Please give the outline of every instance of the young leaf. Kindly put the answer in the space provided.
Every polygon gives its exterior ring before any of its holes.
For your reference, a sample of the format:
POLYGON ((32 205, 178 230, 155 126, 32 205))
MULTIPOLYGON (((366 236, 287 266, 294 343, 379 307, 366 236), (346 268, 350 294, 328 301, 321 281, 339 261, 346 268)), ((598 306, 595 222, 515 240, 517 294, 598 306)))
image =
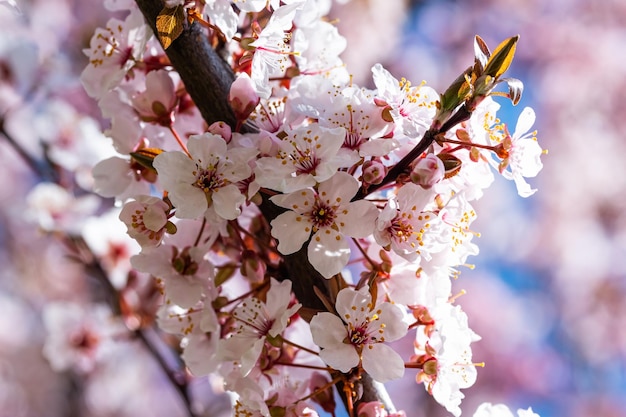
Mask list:
POLYGON ((509 38, 504 41, 496 48, 485 66, 484 73, 489 75, 497 79, 508 69, 513 59, 515 53, 517 41, 519 40, 519 35, 509 38))
POLYGON ((144 167, 155 171, 153 164, 154 158, 158 155, 164 151, 162 149, 154 148, 142 148, 135 152, 131 152, 130 155, 135 161, 144 167))
POLYGON ((474 50, 476 60, 481 63, 481 71, 483 70, 487 63, 491 54, 490 50, 484 41, 480 36, 476 35, 475 37, 474 50))
POLYGON ((509 91, 509 97, 513 105, 517 105, 521 98, 523 90, 523 84, 520 80, 513 78, 501 79, 507 83, 509 91))
POLYGON ((171 8, 164 7, 156 18, 156 26, 158 34, 158 37, 164 49, 167 49, 175 39, 179 37, 183 30, 185 18, 185 13, 182 5, 178 5, 177 7, 171 8))

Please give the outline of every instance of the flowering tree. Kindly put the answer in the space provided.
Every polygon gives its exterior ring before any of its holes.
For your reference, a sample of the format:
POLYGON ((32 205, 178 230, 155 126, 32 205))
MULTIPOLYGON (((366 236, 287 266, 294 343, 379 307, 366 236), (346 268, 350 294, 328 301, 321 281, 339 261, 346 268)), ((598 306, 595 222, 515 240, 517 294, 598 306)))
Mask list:
MULTIPOLYGON (((540 172, 542 151, 531 129, 535 116, 531 108, 524 108, 512 133, 497 117, 496 95, 518 103, 523 89, 520 80, 503 77, 512 62, 519 37, 507 38, 492 51, 478 35, 474 40, 475 60, 443 93, 396 78, 378 63, 372 69, 373 90, 356 86, 338 56, 347 45, 326 16, 331 2, 303 0, 288 1, 109 1, 104 4, 119 14, 93 35, 81 81, 110 124, 106 133, 115 148, 93 166, 93 183, 84 186, 116 202, 111 209, 135 243, 131 275, 116 277, 116 265, 97 250, 102 231, 92 241, 70 222, 82 213, 96 212, 92 194, 74 200, 52 184, 39 190, 42 199, 65 197, 47 229, 63 232, 62 237, 106 288, 110 304, 89 310, 59 304, 46 310, 45 321, 51 335, 44 351, 56 368, 89 373, 106 353, 108 343, 128 331, 149 348, 187 404, 189 416, 197 414, 189 385, 193 377, 217 376, 233 396, 232 408, 237 416, 314 416, 343 406, 351 416, 405 415, 395 409, 382 384, 410 372, 447 411, 459 417, 463 390, 474 383, 480 363, 472 363, 471 344, 478 339, 451 291, 450 281, 477 251, 470 223, 477 217, 471 205, 492 182, 494 171, 513 181, 522 198, 535 193, 524 179, 540 172), (414 355, 404 358, 388 343, 407 337, 414 338, 414 355), (166 362, 158 348, 167 340, 185 364, 177 367, 166 362), (140 291, 134 274, 155 278, 140 291), (152 339, 153 317, 158 322, 160 343, 152 339), (335 402, 335 389, 343 405, 335 402)), ((476 411, 476 417, 512 415, 506 406, 485 404, 476 411)), ((520 417, 536 415, 529 409, 517 412, 520 417)))

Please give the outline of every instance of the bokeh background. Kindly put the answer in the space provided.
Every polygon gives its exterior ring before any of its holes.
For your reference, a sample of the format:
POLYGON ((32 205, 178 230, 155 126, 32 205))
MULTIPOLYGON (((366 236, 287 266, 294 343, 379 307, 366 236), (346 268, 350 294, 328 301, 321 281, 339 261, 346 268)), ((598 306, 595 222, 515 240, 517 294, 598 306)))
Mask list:
MULTIPOLYGON (((480 402, 506 403, 513 409, 531 407, 543 417, 626 417, 626 100, 626 3, 622 0, 484 0, 442 1, 354 0, 334 10, 341 33, 349 39, 349 48, 343 56, 357 83, 369 85, 371 64, 379 61, 394 74, 441 90, 473 61, 473 36, 479 34, 492 48, 510 35, 522 35, 509 75, 524 81, 525 93, 517 108, 501 100, 500 118, 513 126, 523 106, 535 108, 539 142, 550 151, 543 158, 544 170, 530 183, 540 191, 526 200, 517 196, 514 185, 499 178, 476 205, 478 219, 473 226, 481 252, 453 285, 468 292, 458 300, 470 316, 470 326, 484 339, 474 345, 474 360, 487 362, 474 387, 464 391, 463 415, 471 415, 480 402)), ((81 173, 93 164, 94 149, 107 143, 100 133, 98 110, 83 92, 77 77, 87 61, 81 50, 86 47, 95 27, 102 26, 110 16, 98 0, 17 0, 22 15, 0 3, 0 116, 5 134, 0 139, 0 416, 176 416, 182 413, 177 397, 152 359, 133 343, 118 349, 118 360, 92 378, 52 371, 41 350, 46 337, 40 312, 52 300, 87 300, 91 290, 82 269, 65 256, 66 250, 54 237, 37 231, 42 220, 27 197, 41 176, 53 175, 40 165, 28 166, 17 147, 38 160, 44 156, 43 148, 53 149, 52 162, 81 173)), ((409 371, 405 381, 388 386, 393 399, 410 416, 444 416, 448 413, 409 381, 413 376, 409 371)), ((83 227, 76 215, 65 220, 73 227, 83 227)), ((69 186, 72 178, 56 178, 69 186)))

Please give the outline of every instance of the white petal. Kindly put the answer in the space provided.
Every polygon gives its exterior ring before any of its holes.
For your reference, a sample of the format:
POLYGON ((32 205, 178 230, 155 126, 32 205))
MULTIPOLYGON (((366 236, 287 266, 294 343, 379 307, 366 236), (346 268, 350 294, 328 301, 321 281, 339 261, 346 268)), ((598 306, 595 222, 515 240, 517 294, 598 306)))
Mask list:
POLYGON ((338 213, 337 222, 341 222, 340 229, 342 233, 346 236, 358 238, 363 238, 369 236, 374 230, 376 219, 379 213, 378 209, 369 201, 361 200, 350 203, 345 207, 346 213, 338 213))
POLYGON ((323 349, 320 353, 320 357, 325 363, 333 368, 345 373, 359 364, 359 357, 354 347, 350 344, 343 344, 331 349, 323 349))
POLYGON ((213 372, 217 367, 218 363, 215 359, 215 353, 217 349, 217 342, 220 338, 215 335, 211 335, 207 336, 203 335, 195 335, 190 337, 183 353, 182 358, 189 369, 195 376, 203 376, 213 372))
POLYGON ((336 309, 340 317, 346 321, 352 323, 360 322, 362 321, 361 317, 365 317, 370 312, 371 296, 367 286, 360 288, 358 291, 351 288, 345 288, 338 293, 336 300, 336 309))
POLYGON ((245 198, 234 184, 230 184, 218 189, 213 192, 212 197, 213 208, 220 217, 228 220, 232 220, 238 217, 241 212, 240 207, 245 202, 245 198))
POLYGON ((165 294, 175 304, 185 308, 193 307, 202 297, 204 287, 202 284, 201 280, 194 277, 182 276, 172 276, 164 279, 165 294))
POLYGON ((304 189, 288 194, 281 194, 271 197, 270 200, 275 204, 281 207, 287 208, 301 214, 310 211, 315 202, 315 194, 313 190, 309 189, 304 189))
POLYGON ((337 204, 339 198, 345 205, 355 195, 359 187, 359 182, 351 175, 342 171, 338 172, 329 179, 321 183, 317 189, 321 199, 327 201, 331 204, 337 204))
POLYGON ((176 217, 184 219, 193 219, 201 217, 207 209, 208 205, 205 192, 189 184, 179 184, 174 188, 169 190, 169 197, 172 203, 176 208, 176 217))
POLYGON ((517 138, 521 137, 524 133, 528 132, 534 123, 535 121, 535 113, 533 109, 529 107, 525 107, 522 111, 518 119, 513 137, 517 138))
POLYGON ((243 355, 241 359, 241 370, 242 376, 246 377, 256 363, 260 355, 263 348, 265 341, 264 337, 255 342, 251 348, 246 351, 243 355))
POLYGON ((379 382, 386 382, 390 380, 401 378, 404 374, 404 362, 400 355, 388 346, 382 343, 376 343, 376 344, 365 346, 362 353, 362 362, 364 370, 375 380, 379 382))
POLYGON ((189 184, 195 181, 195 176, 193 173, 196 167, 192 160, 182 152, 176 151, 171 151, 162 153, 156 156, 153 162, 153 165, 159 175, 159 179, 166 189, 174 187, 174 185, 180 182, 189 183, 189 184))
POLYGON ((210 133, 205 133, 201 135, 193 135, 189 137, 187 144, 188 149, 195 161, 200 160, 205 163, 214 160, 218 157, 226 155, 227 145, 224 139, 218 135, 210 133))
POLYGON ((143 215, 143 221, 145 226, 150 230, 154 231, 158 231, 166 225, 167 221, 167 216, 162 206, 158 204, 154 204, 147 207, 143 215))
POLYGON ((347 329, 341 319, 335 315, 327 312, 317 313, 311 320, 310 325, 313 340, 315 344, 322 348, 332 348, 343 343, 343 339, 347 336, 347 329))
POLYGON ((330 278, 334 275, 339 273, 346 265, 349 260, 350 254, 350 249, 348 244, 342 235, 331 229, 325 229, 317 232, 311 240, 308 246, 308 259, 311 264, 320 274, 326 278, 330 278))
POLYGON ((292 211, 287 211, 274 219, 271 223, 271 235, 278 240, 278 244, 277 248, 282 254, 287 255, 298 251, 309 237, 311 233, 310 224, 305 217, 292 211))
POLYGON ((381 311, 379 315, 381 321, 385 323, 384 336, 386 341, 392 341, 400 339, 407 333, 408 329, 407 325, 403 320, 403 314, 401 309, 396 305, 386 302, 378 305, 381 311))

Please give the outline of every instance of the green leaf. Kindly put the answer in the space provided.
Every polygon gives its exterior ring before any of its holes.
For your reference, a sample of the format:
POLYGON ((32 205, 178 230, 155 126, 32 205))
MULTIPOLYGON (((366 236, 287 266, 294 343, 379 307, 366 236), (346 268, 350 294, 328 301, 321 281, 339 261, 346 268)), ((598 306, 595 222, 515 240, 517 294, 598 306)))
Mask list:
POLYGON ((175 39, 179 37, 183 30, 185 18, 185 12, 182 5, 178 5, 177 7, 171 8, 164 7, 157 17, 156 21, 157 35, 164 49, 167 49, 175 39))
POLYGON ((467 80, 469 76, 471 76, 473 69, 472 67, 468 67, 463 73, 459 75, 440 97, 441 101, 441 106, 440 113, 447 113, 457 108, 462 103, 463 103, 468 93, 471 89, 467 80))
POLYGON ((164 151, 162 149, 154 148, 142 148, 135 152, 131 152, 130 155, 134 160, 142 166, 151 170, 156 171, 153 165, 154 158, 164 151))
POLYGON ((447 153, 441 153, 436 156, 441 159, 444 165, 444 178, 447 179, 453 177, 458 174, 460 170, 462 165, 462 161, 454 155, 447 153))
POLYGON ((501 43, 493 52, 485 66, 484 73, 489 75, 497 79, 508 69, 513 59, 515 53, 517 41, 519 40, 519 35, 507 39, 501 43))
POLYGON ((230 264, 226 264, 226 265, 219 267, 215 276, 214 280, 214 284, 217 288, 224 283, 233 276, 237 269, 235 265, 230 264))

